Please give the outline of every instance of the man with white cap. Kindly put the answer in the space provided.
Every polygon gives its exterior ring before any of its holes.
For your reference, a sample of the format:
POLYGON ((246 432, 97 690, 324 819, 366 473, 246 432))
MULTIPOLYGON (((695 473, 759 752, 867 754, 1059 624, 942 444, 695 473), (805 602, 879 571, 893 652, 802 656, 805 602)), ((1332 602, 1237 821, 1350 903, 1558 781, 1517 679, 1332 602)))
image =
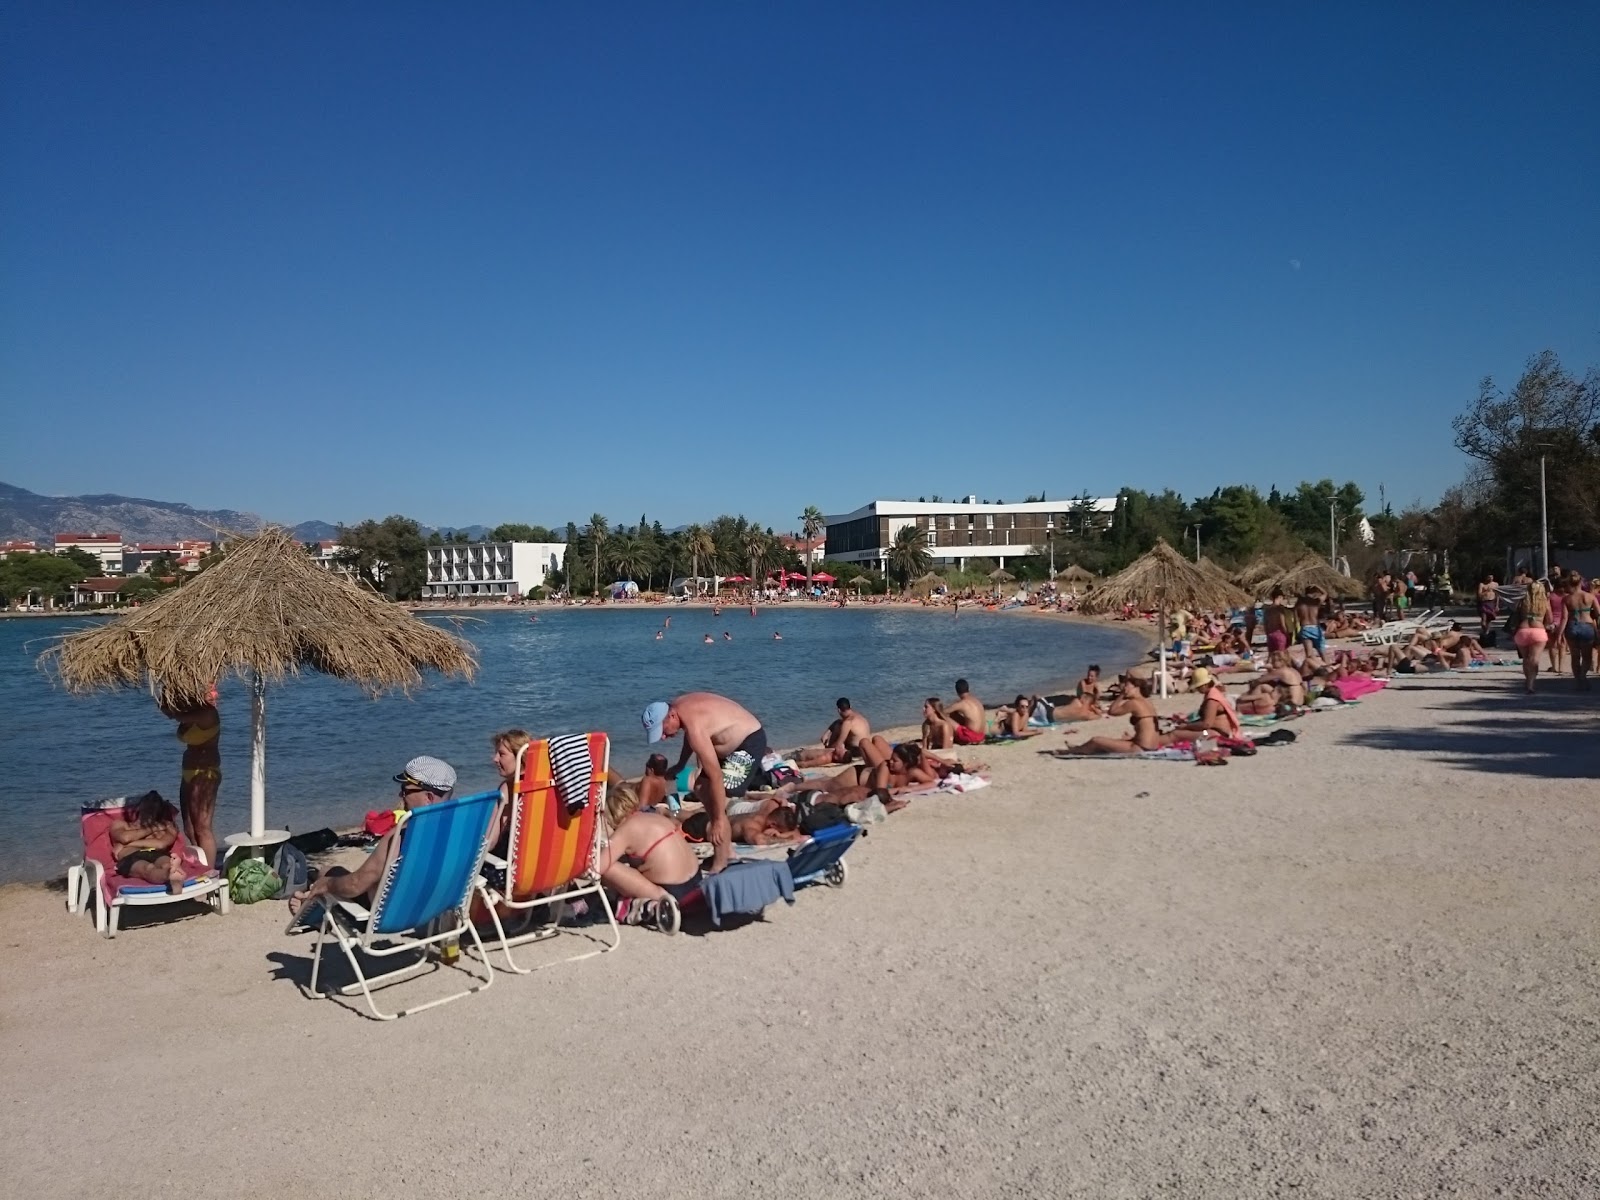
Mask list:
POLYGON ((707 835, 715 853, 708 869, 713 874, 727 865, 733 851, 729 817, 755 811, 760 803, 743 800, 747 790, 762 788, 767 783, 762 763, 770 749, 760 720, 737 702, 710 692, 687 693, 669 702, 655 701, 646 708, 641 719, 651 743, 684 734, 684 746, 677 764, 668 774, 669 779, 680 772, 692 754, 700 767, 693 794, 705 805, 709 818, 707 835))
MULTIPOLYGON (((290 900, 290 911, 297 914, 304 905, 321 896, 330 895, 338 899, 367 899, 382 877, 389 854, 390 842, 401 828, 398 822, 395 828, 382 836, 366 860, 352 872, 336 866, 322 875, 305 891, 297 893, 290 900)), ((450 798, 456 783, 456 771, 447 762, 430 756, 418 756, 409 761, 402 772, 394 776, 401 808, 406 811, 450 798)))

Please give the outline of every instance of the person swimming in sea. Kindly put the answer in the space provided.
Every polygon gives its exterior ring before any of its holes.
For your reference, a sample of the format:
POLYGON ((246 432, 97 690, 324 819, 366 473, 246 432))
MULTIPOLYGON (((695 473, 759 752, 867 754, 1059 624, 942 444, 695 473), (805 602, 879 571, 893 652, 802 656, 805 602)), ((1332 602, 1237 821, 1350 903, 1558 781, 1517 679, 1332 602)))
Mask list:
POLYGON ((664 635, 664 631, 659 630, 654 633, 654 640, 659 641, 663 640, 664 635))
POLYGON ((727 631, 724 631, 722 636, 724 641, 731 641, 732 637, 731 632, 727 631))
POLYGON ((779 631, 774 631, 773 636, 773 641, 782 641, 783 639, 782 635, 779 631))
POLYGON ((714 640, 711 634, 708 633, 704 635, 703 640, 704 644, 713 644, 714 640))

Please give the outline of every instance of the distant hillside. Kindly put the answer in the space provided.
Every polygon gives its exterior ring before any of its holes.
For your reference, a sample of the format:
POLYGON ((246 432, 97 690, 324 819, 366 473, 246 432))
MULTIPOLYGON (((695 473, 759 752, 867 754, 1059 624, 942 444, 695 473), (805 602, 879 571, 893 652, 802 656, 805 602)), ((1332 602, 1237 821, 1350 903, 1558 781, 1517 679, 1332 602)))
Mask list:
POLYGON ((312 520, 303 522, 292 527, 291 531, 298 540, 305 543, 336 539, 339 526, 321 521, 312 520))
MULTIPOLYGON (((119 532, 127 542, 161 542, 187 538, 210 539, 223 532, 251 532, 266 523, 259 515, 231 510, 199 510, 187 504, 109 494, 59 497, 42 495, 0 482, 0 540, 47 540, 60 532, 119 532)), ((332 537, 336 528, 324 522, 307 522, 295 528, 295 536, 308 541, 332 537)))

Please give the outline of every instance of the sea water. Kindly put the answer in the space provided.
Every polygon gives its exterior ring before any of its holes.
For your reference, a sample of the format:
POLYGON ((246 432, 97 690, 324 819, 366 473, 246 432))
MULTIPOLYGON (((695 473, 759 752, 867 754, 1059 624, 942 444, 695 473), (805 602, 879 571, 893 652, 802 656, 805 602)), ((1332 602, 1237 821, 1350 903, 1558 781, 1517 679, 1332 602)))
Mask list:
MULTIPOLYGON (((509 726, 538 734, 599 729, 613 736, 612 767, 636 777, 650 751, 639 718, 649 701, 704 689, 732 696, 760 716, 778 750, 817 739, 835 714, 834 699, 845 695, 879 727, 916 723, 926 696, 953 698, 953 681, 964 676, 987 705, 1077 677, 1090 661, 1112 669, 1138 653, 1133 634, 1107 626, 1002 614, 857 606, 837 610, 784 605, 723 611, 650 605, 579 609, 477 611, 469 618, 428 617, 474 643, 481 669, 473 682, 432 677, 412 695, 370 699, 358 686, 309 672, 267 689, 267 824, 297 830, 359 823, 365 811, 393 805, 393 776, 412 755, 433 754, 455 765, 462 793, 495 785, 489 734, 509 726)), ((0 883, 54 877, 73 861, 81 848, 76 816, 83 801, 156 789, 175 802, 182 746, 148 694, 138 690, 71 697, 35 665, 39 652, 98 617, 0 620, 0 769, 7 793, 0 800, 0 883)), ((249 688, 231 678, 220 685, 222 777, 216 825, 219 836, 248 828, 250 737, 249 688)), ((681 742, 661 747, 675 759, 681 742)))

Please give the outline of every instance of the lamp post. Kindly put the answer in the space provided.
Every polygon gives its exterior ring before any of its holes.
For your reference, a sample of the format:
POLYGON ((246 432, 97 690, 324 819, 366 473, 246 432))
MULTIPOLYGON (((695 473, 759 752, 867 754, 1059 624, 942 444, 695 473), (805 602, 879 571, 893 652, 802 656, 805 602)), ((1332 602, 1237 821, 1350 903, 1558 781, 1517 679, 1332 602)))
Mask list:
POLYGON ((1337 536, 1336 515, 1337 501, 1330 501, 1330 567, 1337 570, 1337 536))
POLYGON ((1549 574, 1547 501, 1546 482, 1546 450, 1553 448, 1551 444, 1541 443, 1537 447, 1541 449, 1540 462, 1541 531, 1542 554, 1541 570, 1547 579, 1549 574))
POLYGON ((1201 557, 1201 530, 1202 526, 1197 523, 1190 527, 1194 532, 1196 543, 1196 563, 1198 564, 1201 557))
POLYGON ((1047 534, 1047 542, 1049 553, 1049 577, 1052 582, 1056 576, 1053 539, 1054 533, 1053 517, 1047 520, 1046 530, 1047 534))

